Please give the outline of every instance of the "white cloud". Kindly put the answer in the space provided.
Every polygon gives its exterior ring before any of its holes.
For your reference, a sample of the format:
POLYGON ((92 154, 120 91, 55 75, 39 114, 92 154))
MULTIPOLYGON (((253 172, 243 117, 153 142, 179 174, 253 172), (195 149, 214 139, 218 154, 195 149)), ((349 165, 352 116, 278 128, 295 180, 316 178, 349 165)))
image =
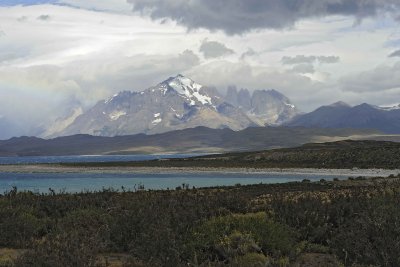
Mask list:
POLYGON ((385 65, 379 66, 374 69, 346 76, 341 79, 342 88, 349 91, 362 93, 366 92, 370 92, 385 93, 385 91, 396 89, 400 89, 400 62, 398 62, 393 65, 385 65))
POLYGON ((71 6, 80 8, 85 9, 97 11, 103 11, 114 12, 118 13, 131 14, 132 6, 125 0, 59 0, 58 3, 71 6))
POLYGON ((295 65, 292 69, 292 71, 296 73, 303 74, 314 73, 315 71, 315 69, 313 65, 314 64, 310 64, 304 63, 303 64, 299 64, 295 65))
POLYGON ((310 110, 318 106, 318 103, 330 101, 333 97, 326 97, 330 90, 328 86, 318 81, 291 71, 282 70, 278 70, 274 68, 259 66, 254 66, 244 62, 232 62, 224 60, 219 60, 197 66, 187 73, 201 84, 211 85, 224 90, 229 86, 233 84, 240 88, 247 88, 251 90, 258 89, 276 89, 288 96, 291 99, 303 110, 310 110))

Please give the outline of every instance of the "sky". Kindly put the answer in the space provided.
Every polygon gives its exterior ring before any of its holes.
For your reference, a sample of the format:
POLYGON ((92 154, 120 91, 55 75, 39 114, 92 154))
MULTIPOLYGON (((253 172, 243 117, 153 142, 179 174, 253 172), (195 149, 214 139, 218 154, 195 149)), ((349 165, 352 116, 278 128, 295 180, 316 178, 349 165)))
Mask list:
POLYGON ((352 105, 366 102, 374 105, 389 106, 400 103, 400 1, 394 0, 39 0, 0 0, 0 128, 14 126, 16 134, 35 135, 59 118, 66 116, 79 107, 86 109, 120 91, 128 90, 140 91, 180 73, 203 85, 214 86, 222 93, 231 85, 251 90, 262 89, 275 89, 286 95, 301 111, 308 112, 320 106, 342 100, 352 105))

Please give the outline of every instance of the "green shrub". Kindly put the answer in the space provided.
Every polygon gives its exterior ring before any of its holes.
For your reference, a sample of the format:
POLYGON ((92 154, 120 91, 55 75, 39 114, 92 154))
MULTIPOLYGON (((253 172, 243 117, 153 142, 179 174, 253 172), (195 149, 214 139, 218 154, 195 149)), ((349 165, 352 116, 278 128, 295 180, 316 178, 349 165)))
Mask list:
POLYGON ((236 257, 232 262, 233 267, 234 266, 239 266, 256 267, 269 266, 271 263, 271 259, 268 257, 262 254, 258 253, 248 253, 244 255, 236 257))
POLYGON ((266 217, 266 213, 261 212, 259 213, 237 214, 212 218, 204 223, 197 227, 189 237, 190 243, 191 255, 197 255, 197 260, 229 260, 250 253, 264 253, 264 255, 270 255, 274 257, 287 256, 292 254, 296 244, 294 232, 289 228, 281 224, 276 223, 266 217))

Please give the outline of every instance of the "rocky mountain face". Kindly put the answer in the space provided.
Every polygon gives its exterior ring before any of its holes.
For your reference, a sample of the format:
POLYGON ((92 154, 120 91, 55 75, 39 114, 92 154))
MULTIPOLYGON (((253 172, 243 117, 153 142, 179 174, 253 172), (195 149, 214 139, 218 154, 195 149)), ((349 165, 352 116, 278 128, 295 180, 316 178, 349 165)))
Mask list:
POLYGON ((184 76, 180 75, 170 78, 157 85, 140 92, 123 91, 107 100, 98 102, 94 107, 81 114, 77 111, 67 118, 58 121, 57 127, 51 127, 46 137, 52 137, 79 134, 87 134, 99 136, 112 136, 136 134, 140 133, 153 134, 182 129, 203 126, 216 129, 229 128, 233 130, 239 130, 253 126, 262 126, 280 123, 293 116, 297 112, 295 108, 285 96, 273 90, 267 91, 257 91, 250 95, 249 91, 243 89, 238 92, 230 89, 226 98, 221 95, 215 88, 203 86, 184 76))
POLYGON ((291 121, 284 124, 290 126, 315 127, 328 128, 348 128, 371 129, 376 129, 386 133, 400 133, 400 106, 390 107, 379 107, 364 103, 353 107, 343 102, 338 102, 328 106, 323 106, 312 112, 294 117, 291 121))
POLYGON ((241 89, 238 91, 236 87, 232 86, 228 88, 226 99, 231 104, 245 112, 256 124, 261 126, 274 125, 279 125, 291 119, 299 113, 298 109, 291 102, 287 97, 275 90, 255 90, 252 94, 246 89, 241 89))
POLYGON ((71 124, 72 124, 77 117, 83 114, 83 111, 81 107, 74 107, 71 112, 65 116, 57 119, 50 127, 46 128, 42 134, 42 136, 48 137, 51 136, 55 136, 60 131, 62 131, 71 124))

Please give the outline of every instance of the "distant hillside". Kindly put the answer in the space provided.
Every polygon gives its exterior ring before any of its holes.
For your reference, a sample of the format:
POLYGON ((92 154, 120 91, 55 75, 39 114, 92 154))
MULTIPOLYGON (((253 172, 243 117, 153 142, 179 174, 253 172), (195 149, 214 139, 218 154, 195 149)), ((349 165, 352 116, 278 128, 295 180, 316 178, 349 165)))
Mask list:
POLYGON ((202 167, 207 168, 211 167, 216 168, 306 168, 337 169, 360 168, 367 169, 371 168, 400 169, 400 143, 381 141, 362 141, 344 140, 335 142, 306 144, 295 148, 286 148, 252 152, 231 153, 179 159, 165 159, 137 162, 128 162, 88 163, 66 164, 64 165, 87 166, 116 166, 147 167, 202 167))
POLYGON ((282 168, 289 167, 312 168, 385 168, 397 169, 400 168, 400 143, 392 142, 367 140, 363 141, 344 140, 335 142, 306 144, 296 148, 287 148, 256 152, 219 155, 215 157, 209 157, 200 158, 208 161, 212 158, 222 164, 222 162, 229 162, 239 166, 268 167, 277 167, 282 168))
POLYGON ((204 127, 198 127, 189 129, 174 131, 161 134, 151 135, 142 134, 112 137, 105 137, 85 135, 76 135, 51 139, 47 140, 34 137, 26 137, 14 138, 4 141, 0 141, 0 156, 4 156, 75 155, 122 154, 153 153, 205 153, 239 151, 250 151, 283 147, 292 147, 311 142, 321 142, 347 139, 353 136, 359 138, 379 138, 379 133, 375 131, 344 129, 315 129, 295 127, 260 127, 250 128, 240 131, 235 131, 228 129, 212 129, 204 127))
POLYGON ((371 129, 376 129, 386 133, 391 133, 400 134, 400 106, 388 107, 387 108, 375 106, 368 104, 363 104, 352 107, 343 102, 338 102, 328 106, 323 106, 310 113, 299 115, 284 125, 290 126, 318 128, 320 127, 327 128, 348 128, 371 129))

